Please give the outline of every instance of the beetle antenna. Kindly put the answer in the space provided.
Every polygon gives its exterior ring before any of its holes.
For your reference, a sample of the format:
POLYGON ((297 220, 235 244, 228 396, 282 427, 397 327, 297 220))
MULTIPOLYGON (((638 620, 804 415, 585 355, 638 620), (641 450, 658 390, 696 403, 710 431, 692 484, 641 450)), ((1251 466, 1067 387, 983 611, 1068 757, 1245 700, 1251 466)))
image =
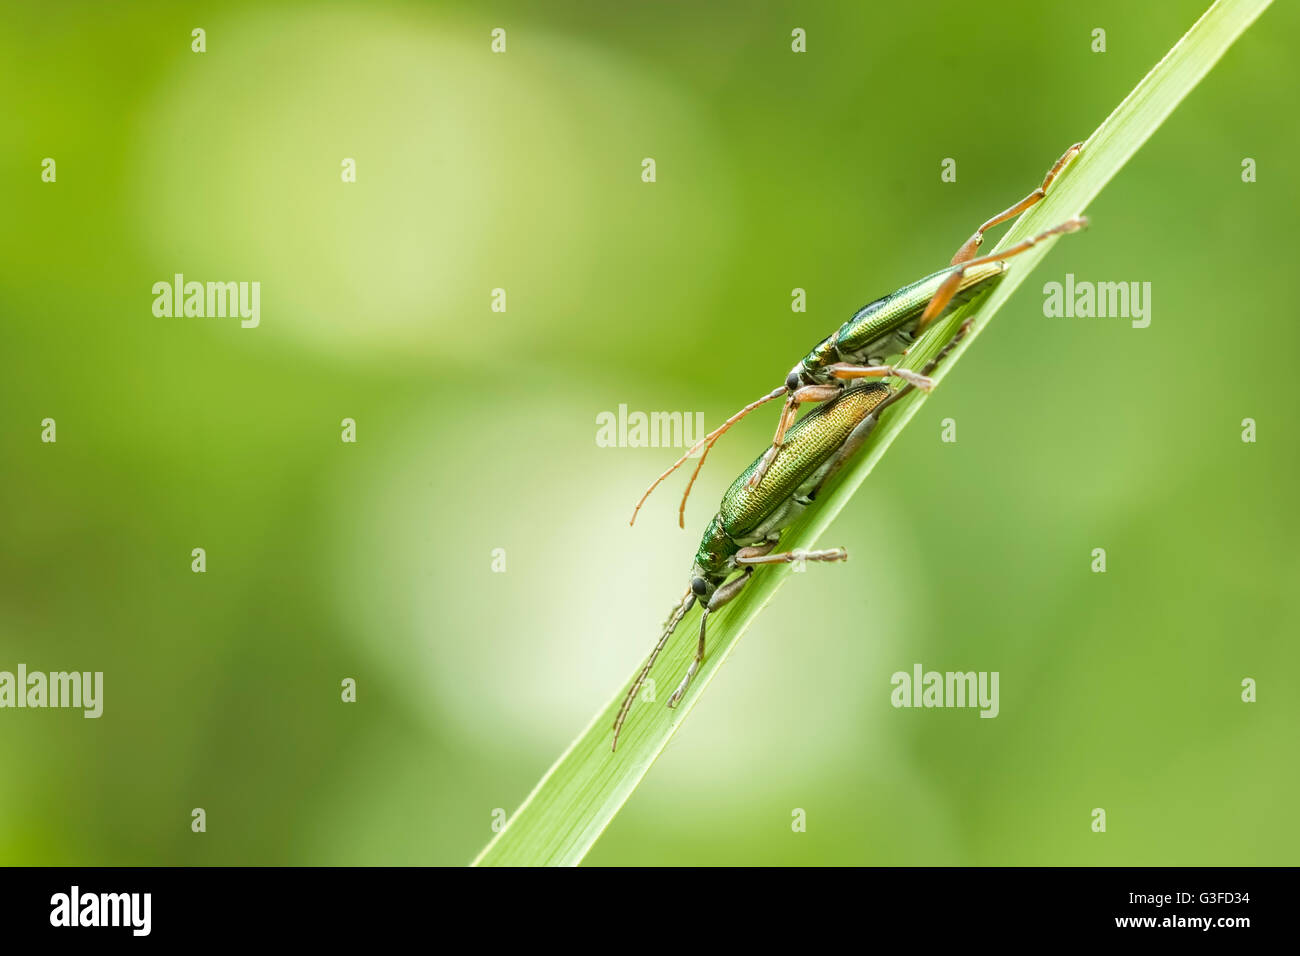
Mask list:
POLYGON ((684 491, 679 507, 679 527, 684 529, 684 517, 687 501, 697 477, 701 470, 708 453, 716 442, 716 438, 705 447, 684 491))
MULTIPOLYGON (((642 506, 655 489, 703 446, 710 446, 729 428, 756 408, 786 393, 787 388, 783 385, 765 396, 747 405, 716 429, 700 439, 683 455, 658 477, 646 490, 638 501, 629 524, 633 525, 642 506)), ((684 528, 684 518, 685 496, 679 514, 679 524, 684 528)), ((694 473, 698 474, 708 450, 706 448, 694 473)), ((689 495, 690 484, 686 493, 689 495)), ((694 475, 690 483, 694 483, 694 475)))
POLYGON ((696 596, 693 590, 688 587, 682 598, 674 609, 665 625, 665 630, 625 696, 613 726, 614 733, 611 751, 616 751, 620 731, 630 711, 636 695, 644 684, 652 667, 679 623, 695 602, 696 596))

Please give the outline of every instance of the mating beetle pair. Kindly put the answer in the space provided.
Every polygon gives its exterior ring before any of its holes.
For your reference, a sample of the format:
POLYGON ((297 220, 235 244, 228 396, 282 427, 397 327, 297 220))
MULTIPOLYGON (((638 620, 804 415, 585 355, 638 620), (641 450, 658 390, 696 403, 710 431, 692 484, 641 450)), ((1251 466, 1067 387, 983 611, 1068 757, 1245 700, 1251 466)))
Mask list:
POLYGON ((661 636, 626 695, 614 723, 613 749, 636 696, 665 645, 690 607, 698 601, 703 609, 695 658, 667 704, 676 707, 704 660, 708 616, 735 598, 749 582, 756 565, 801 560, 834 561, 848 558, 844 550, 774 552, 781 534, 815 498, 822 487, 863 444, 883 410, 913 387, 928 391, 935 384, 929 376, 971 326, 969 318, 920 373, 885 362, 908 351, 920 335, 941 318, 992 285, 1008 267, 1005 262, 1045 240, 1086 226, 1086 219, 1077 216, 992 256, 976 257, 986 230, 1014 218, 1040 200, 1083 145, 1074 143, 1053 166, 1035 191, 982 224, 954 255, 949 266, 864 306, 796 363, 781 386, 748 405, 704 437, 653 482, 634 508, 632 522, 652 491, 696 452, 702 450, 679 507, 679 523, 684 527, 685 502, 710 448, 728 429, 760 405, 786 397, 772 443, 731 485, 704 533, 691 572, 690 585, 671 614, 661 636), (882 382, 861 383, 860 379, 898 378, 906 384, 897 393, 882 382), (796 422, 800 404, 819 403, 819 407, 796 422))

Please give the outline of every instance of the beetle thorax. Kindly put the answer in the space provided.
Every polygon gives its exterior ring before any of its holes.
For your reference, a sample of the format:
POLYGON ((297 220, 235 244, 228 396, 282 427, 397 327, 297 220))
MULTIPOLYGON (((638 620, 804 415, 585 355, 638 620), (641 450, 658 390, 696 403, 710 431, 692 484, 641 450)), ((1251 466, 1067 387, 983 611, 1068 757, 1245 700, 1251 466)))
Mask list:
POLYGON ((827 366, 840 362, 842 358, 834 336, 829 336, 821 342, 796 365, 791 374, 799 373, 801 385, 826 384, 834 380, 826 370, 827 366))

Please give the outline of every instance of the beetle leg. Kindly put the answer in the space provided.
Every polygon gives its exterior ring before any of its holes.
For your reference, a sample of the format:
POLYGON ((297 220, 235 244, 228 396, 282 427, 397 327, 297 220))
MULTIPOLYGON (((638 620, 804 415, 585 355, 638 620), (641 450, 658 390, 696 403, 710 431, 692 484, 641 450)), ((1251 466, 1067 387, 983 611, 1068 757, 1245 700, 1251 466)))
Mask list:
POLYGON ((984 222, 962 246, 951 261, 952 266, 962 263, 973 258, 982 242, 986 231, 1017 216, 1044 198, 1049 187, 1065 167, 1082 148, 1083 143, 1074 143, 1058 160, 1046 175, 1041 186, 1012 206, 984 222))
MULTIPOLYGON (((876 425, 882 412, 916 387, 926 388, 909 381, 906 386, 883 401, 869 416, 856 426, 839 450, 829 469, 808 493, 809 499, 815 499, 826 484, 860 448, 876 425)), ((950 354, 960 340, 966 336, 973 325, 974 316, 965 319, 949 342, 925 365, 920 374, 911 373, 933 386, 934 381, 930 376, 941 362, 950 354)))
MULTIPOLYGON (((709 615, 732 601, 749 582, 755 565, 792 562, 800 560, 813 561, 842 561, 847 559, 847 552, 841 548, 825 550, 797 550, 774 554, 770 553, 776 542, 772 541, 739 549, 734 562, 744 568, 743 573, 724 584, 715 591, 702 615, 696 653, 685 675, 667 703, 668 707, 675 708, 686 692, 704 660, 706 645, 707 622, 709 615)), ((653 663, 653 657, 642 672, 648 672, 649 665, 653 663)), ((625 700, 625 708, 630 706, 625 700)))
POLYGON ((743 547, 738 550, 735 556, 735 562, 738 564, 745 564, 747 559, 768 554, 774 549, 779 540, 779 534, 774 534, 770 540, 765 541, 761 544, 743 547))
POLYGON ((846 550, 842 548, 823 550, 811 550, 797 549, 787 552, 772 554, 764 554, 747 558, 743 558, 738 555, 735 560, 739 564, 748 566, 765 564, 790 563, 802 560, 828 562, 847 560, 848 555, 846 550))
POLYGON ((799 404, 809 402, 821 403, 836 397, 843 389, 838 385, 809 385, 800 388, 790 393, 784 406, 772 444, 765 453, 758 467, 747 483, 750 488, 758 487, 784 443, 786 433, 797 417, 799 404))
POLYGON ((733 600, 748 583, 753 572, 752 568, 746 567, 743 573, 715 590, 708 604, 704 609, 701 619, 696 654, 685 676, 668 701, 667 706, 673 709, 679 703, 704 660, 706 641, 706 628, 709 614, 733 600))
MULTIPOLYGON (((913 387, 910 383, 875 408, 870 417, 859 424, 842 447, 837 459, 828 472, 810 493, 809 497, 814 498, 824 484, 861 445, 875 424, 882 412, 901 399, 911 391, 913 387)), ((937 367, 969 332, 974 322, 974 316, 968 316, 960 325, 953 337, 944 346, 923 368, 920 374, 928 380, 933 381, 929 378, 937 367)))
POLYGON ((949 354, 952 350, 968 333, 973 326, 974 316, 968 316, 960 325, 957 331, 949 341, 926 365, 922 371, 927 378, 935 369, 949 354))
POLYGON ((908 369, 891 365, 866 366, 847 363, 835 363, 826 367, 826 371, 832 374, 835 378, 843 380, 867 378, 897 377, 925 391, 929 391, 935 384, 932 379, 908 369))
POLYGON ((959 288, 965 270, 975 266, 1002 261, 1026 252, 1041 242, 1054 236, 1076 231, 1087 225, 1086 217, 1075 216, 1061 224, 1015 244, 1000 252, 966 261, 956 266, 938 289, 926 307, 918 323, 918 331, 924 328, 944 311, 959 288))

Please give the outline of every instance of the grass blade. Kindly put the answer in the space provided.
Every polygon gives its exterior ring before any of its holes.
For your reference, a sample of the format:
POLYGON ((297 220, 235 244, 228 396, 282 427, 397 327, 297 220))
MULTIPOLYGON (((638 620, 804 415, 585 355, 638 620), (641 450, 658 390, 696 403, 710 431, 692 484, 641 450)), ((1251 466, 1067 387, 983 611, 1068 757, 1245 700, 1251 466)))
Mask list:
MULTIPOLYGON (((477 859, 475 865, 577 865, 628 798, 734 648, 744 630, 770 600, 791 571, 787 565, 762 568, 742 595, 711 619, 708 657, 680 707, 670 711, 663 703, 693 654, 700 611, 689 612, 654 670, 662 685, 656 702, 638 703, 624 728, 618 753, 610 753, 610 726, 627 684, 617 688, 610 702, 579 735, 477 859)), ((1093 199, 1272 0, 1217 0, 1086 141, 1085 147, 1045 200, 1021 217, 997 246, 1002 248, 1084 211, 1093 199)), ((926 399, 915 393, 894 406, 836 485, 783 536, 781 550, 812 547, 926 399)), ((1024 254, 992 292, 958 311, 912 352, 908 364, 918 368, 939 349, 960 321, 974 312, 975 326, 938 371, 938 379, 948 374, 979 333, 1051 247, 1049 242, 1024 254)))

